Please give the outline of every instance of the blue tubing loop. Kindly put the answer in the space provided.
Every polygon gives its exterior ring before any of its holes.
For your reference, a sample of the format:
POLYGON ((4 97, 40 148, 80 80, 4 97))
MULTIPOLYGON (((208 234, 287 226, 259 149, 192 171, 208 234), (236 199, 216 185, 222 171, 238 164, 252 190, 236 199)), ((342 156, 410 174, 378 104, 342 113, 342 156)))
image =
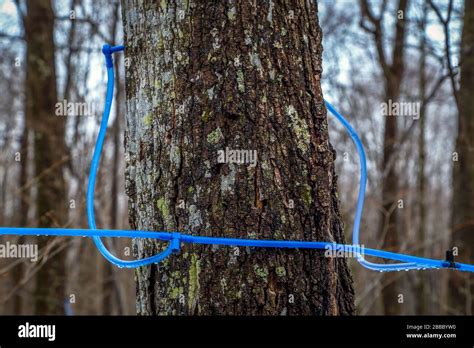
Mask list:
MULTIPOLYGON (((124 50, 123 46, 110 47, 109 45, 104 45, 103 50, 106 61, 108 79, 107 84, 106 100, 99 131, 94 151, 89 174, 89 179, 86 197, 86 206, 89 228, 96 231, 96 226, 94 208, 94 195, 96 178, 98 171, 100 159, 107 128, 108 121, 113 100, 114 88, 114 73, 112 53, 124 50)), ((99 236, 91 236, 97 248, 106 259, 119 267, 133 268, 159 262, 170 255, 173 252, 179 252, 179 242, 175 239, 171 240, 168 247, 162 252, 150 257, 131 261, 127 260, 123 260, 118 258, 109 252, 99 236)))
MULTIPOLYGON (((359 156, 360 174, 359 190, 352 232, 352 241, 353 245, 359 245, 359 236, 360 226, 363 210, 365 195, 367 178, 366 155, 362 143, 356 132, 346 119, 336 110, 332 104, 327 101, 325 101, 326 106, 331 113, 343 126, 351 138, 356 147, 359 156)), ((417 264, 412 262, 408 263, 384 264, 379 264, 371 262, 365 260, 363 256, 359 254, 357 257, 358 262, 365 267, 369 269, 382 271, 387 270, 416 269, 420 267, 417 264)))
POLYGON ((102 255, 109 261, 119 267, 134 268, 160 262, 173 253, 179 252, 181 243, 192 244, 234 246, 248 247, 300 249, 314 249, 349 252, 355 255, 363 267, 381 272, 420 269, 438 269, 445 268, 462 271, 474 272, 474 265, 433 259, 369 248, 360 248, 359 243, 359 232, 363 209, 367 177, 366 158, 362 143, 356 132, 347 121, 329 102, 325 101, 327 108, 344 127, 351 137, 357 149, 360 160, 360 184, 353 228, 353 244, 341 244, 329 242, 302 241, 262 240, 197 236, 189 235, 177 232, 168 232, 125 230, 97 229, 95 221, 94 208, 94 195, 95 183, 112 103, 113 102, 114 84, 113 53, 123 51, 125 47, 104 45, 102 51, 105 57, 108 79, 105 106, 90 168, 86 201, 89 229, 0 227, 0 235, 29 235, 76 236, 91 237, 102 255), (102 242, 101 237, 110 237, 143 238, 156 239, 168 242, 167 248, 158 254, 138 260, 122 260, 111 254, 102 242), (363 255, 400 262, 396 263, 378 264, 365 260, 363 255))

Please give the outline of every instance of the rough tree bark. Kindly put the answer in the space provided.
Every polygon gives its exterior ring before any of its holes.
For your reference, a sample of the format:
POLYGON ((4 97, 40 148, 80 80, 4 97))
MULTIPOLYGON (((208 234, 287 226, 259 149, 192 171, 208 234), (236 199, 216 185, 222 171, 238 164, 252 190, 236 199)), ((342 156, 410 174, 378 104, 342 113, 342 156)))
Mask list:
MULTIPOLYGON (((53 33, 54 27, 54 14, 50 0, 32 0, 27 2, 28 13, 25 19, 25 34, 27 46, 26 108, 26 118, 31 121, 34 134, 34 154, 35 174, 39 179, 37 183, 36 204, 38 222, 37 227, 63 227, 67 216, 66 188, 63 176, 61 163, 65 163, 66 149, 64 138, 65 118, 55 116, 55 106, 57 99, 55 64, 55 50, 53 33)), ((34 296, 36 314, 63 314, 64 287, 65 277, 64 251, 55 255, 57 247, 52 247, 45 257, 49 259, 42 265, 36 276, 36 288, 34 296)), ((38 238, 38 246, 42 251, 51 240, 44 237, 38 238)))
MULTIPOLYGON (((454 161, 453 174, 452 246, 458 248, 460 262, 474 263, 474 101, 471 94, 474 88, 474 2, 465 0, 464 19, 461 48, 461 74, 459 96, 459 106, 458 133, 456 141, 456 150, 458 161, 454 161)), ((473 277, 466 273, 452 272, 449 283, 450 293, 449 298, 450 306, 456 313, 470 315, 474 314, 474 284, 473 277)))
MULTIPOLYGON (((315 1, 150 1, 124 0, 123 5, 127 67, 126 98, 127 113, 126 150, 126 190, 129 197, 130 224, 135 229, 178 231, 201 235, 267 239, 344 241, 334 165, 335 153, 329 142, 326 114, 321 87, 322 33, 318 23, 315 1), (258 164, 218 163, 218 150, 257 150, 258 164)), ((140 268, 137 272, 137 312, 142 315, 159 314, 300 314, 333 315, 354 313, 354 294, 351 275, 345 260, 325 258, 322 251, 274 250, 243 248, 185 246, 179 255, 173 256, 159 265, 140 268)), ((161 244, 148 240, 136 242, 134 249, 137 257, 148 256, 160 250, 161 244)))

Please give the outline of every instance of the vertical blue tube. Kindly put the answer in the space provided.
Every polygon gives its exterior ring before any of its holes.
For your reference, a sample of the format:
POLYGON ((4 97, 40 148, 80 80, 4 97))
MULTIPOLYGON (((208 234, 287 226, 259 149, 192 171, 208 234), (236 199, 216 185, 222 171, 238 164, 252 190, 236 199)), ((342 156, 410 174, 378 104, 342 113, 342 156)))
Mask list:
MULTIPOLYGON (((112 47, 105 45, 103 49, 106 61, 107 69, 107 88, 105 104, 100 127, 94 151, 89 174, 89 179, 86 197, 86 205, 89 228, 95 231, 96 227, 94 208, 94 200, 95 184, 99 166, 101 154, 106 133, 108 121, 112 104, 114 91, 114 75, 113 62, 111 54, 124 48, 122 46, 116 47, 112 47)), ((103 243, 100 237, 94 236, 92 238, 97 248, 106 259, 119 267, 134 268, 158 262, 169 256, 173 252, 179 251, 179 242, 171 241, 168 246, 164 251, 153 256, 137 260, 123 260, 110 253, 103 243)))

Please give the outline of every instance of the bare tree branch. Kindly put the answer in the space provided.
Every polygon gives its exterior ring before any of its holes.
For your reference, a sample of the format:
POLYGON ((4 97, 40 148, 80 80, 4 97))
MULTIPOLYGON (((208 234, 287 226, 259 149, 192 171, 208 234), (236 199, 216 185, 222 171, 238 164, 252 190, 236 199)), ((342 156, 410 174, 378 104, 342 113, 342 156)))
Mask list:
MULTIPOLYGON (((384 13, 381 13, 379 17, 375 17, 367 1, 368 0, 361 0, 359 1, 361 12, 363 17, 360 22, 361 24, 361 28, 367 31, 373 35, 379 60, 385 75, 391 74, 391 66, 388 64, 383 46, 384 39, 381 24, 381 19, 384 13), (374 27, 371 31, 364 23, 364 18, 367 18, 374 27)), ((381 9, 384 10, 385 6, 381 9)))
POLYGON ((460 110, 459 88, 458 87, 455 78, 457 74, 453 66, 451 58, 451 45, 449 25, 452 17, 453 7, 453 0, 449 0, 446 19, 445 20, 439 8, 434 4, 433 0, 428 0, 429 5, 433 9, 442 25, 444 34, 444 47, 446 59, 446 63, 453 94, 458 111, 460 110))

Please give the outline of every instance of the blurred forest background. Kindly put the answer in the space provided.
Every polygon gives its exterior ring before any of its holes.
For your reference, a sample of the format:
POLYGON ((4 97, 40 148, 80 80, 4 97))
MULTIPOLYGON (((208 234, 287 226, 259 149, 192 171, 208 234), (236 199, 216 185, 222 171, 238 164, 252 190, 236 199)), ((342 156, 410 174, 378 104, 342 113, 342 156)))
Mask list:
MULTIPOLYGON (((473 221, 474 152, 472 147, 474 110, 469 93, 474 83, 474 4, 468 0, 380 0, 374 1, 318 0, 319 18, 324 37, 323 80, 324 96, 346 116, 361 136, 368 156, 369 180, 360 240, 366 247, 381 248, 443 259, 448 248, 457 247, 460 261, 474 262, 473 221), (382 115, 381 104, 391 99, 420 105, 419 117, 389 117, 382 115)), ((89 165, 105 98, 106 75, 101 48, 104 43, 119 44, 123 42, 120 0, 0 0, 0 209, 0 226, 42 226, 87 228, 85 197, 89 165), (88 112, 74 116, 40 115, 46 107, 68 102, 87 106, 88 112)), ((40 250, 38 263, 25 259, 0 259, 0 314, 135 314, 134 271, 114 267, 104 260, 88 238, 46 238, 1 236, 0 243, 38 243, 40 250)), ((350 260, 356 287, 357 314, 473 314, 473 276, 438 270, 384 274, 367 270, 350 260)), ((128 228, 127 203, 124 187, 124 63, 122 55, 116 55, 116 93, 96 193, 96 218, 99 227, 128 228)), ((331 141, 338 154, 336 162, 347 240, 351 240, 351 230, 359 177, 358 159, 355 148, 341 127, 329 117, 331 141)), ((108 240, 109 248, 122 257, 131 257, 131 240, 108 240)))

